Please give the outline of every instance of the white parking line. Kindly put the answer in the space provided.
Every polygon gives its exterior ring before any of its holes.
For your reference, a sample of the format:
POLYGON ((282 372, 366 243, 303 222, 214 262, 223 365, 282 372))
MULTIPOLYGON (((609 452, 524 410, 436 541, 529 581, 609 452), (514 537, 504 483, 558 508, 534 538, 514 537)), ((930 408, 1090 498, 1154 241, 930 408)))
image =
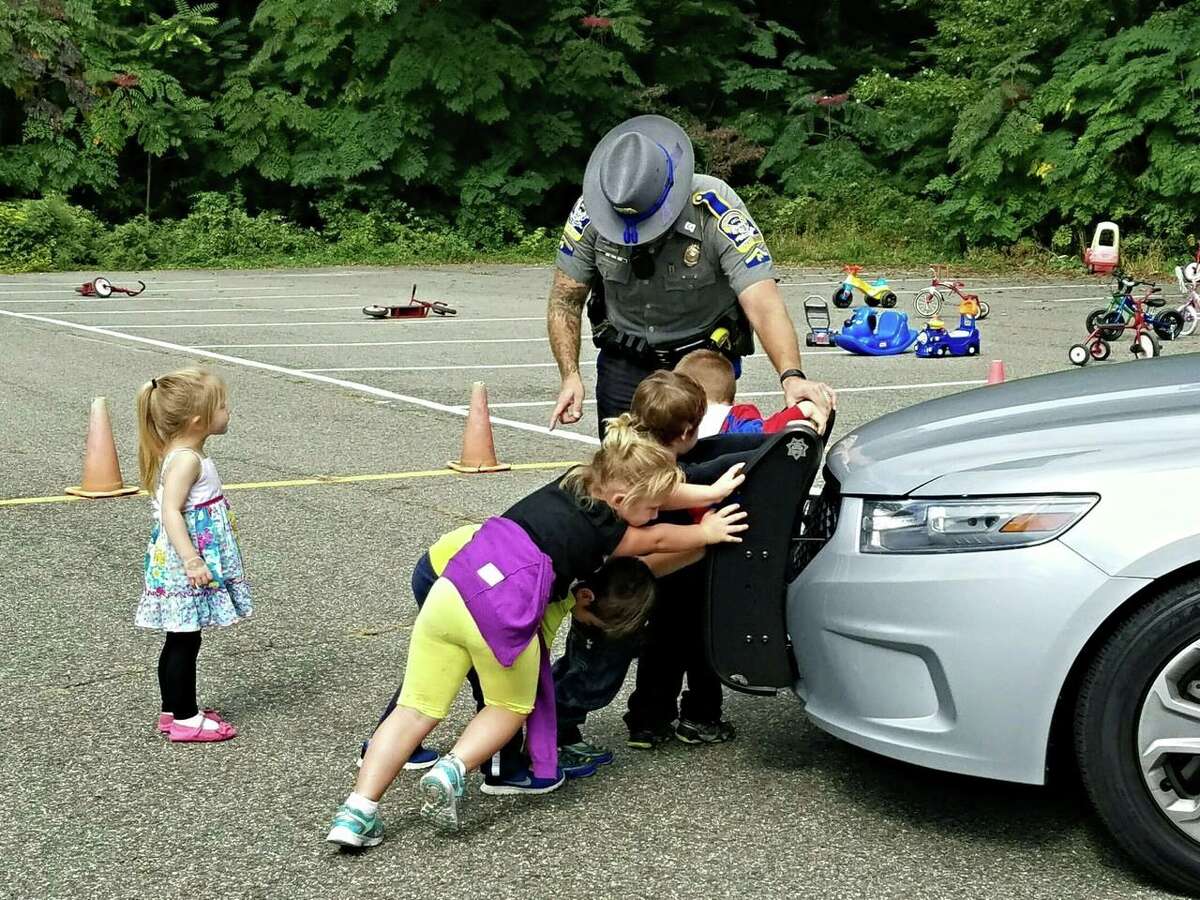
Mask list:
MULTIPOLYGON (((207 349, 291 348, 306 348, 310 347, 323 348, 394 346, 406 346, 476 344, 541 343, 548 343, 548 337, 530 338, 468 339, 403 340, 395 341, 322 342, 265 343, 188 345, 196 348, 207 349)), ((580 336, 584 339, 590 339, 591 335, 586 333, 580 336)))
MULTIPOLYGON (((910 384, 896 384, 832 388, 839 394, 879 391, 898 391, 912 389, 931 389, 964 386, 981 385, 986 383, 986 378, 954 381, 910 384)), ((540 400, 535 401, 489 402, 489 409, 553 407, 557 400, 540 400)), ((760 397, 782 397, 782 390, 772 390, 768 391, 738 391, 737 398, 760 397)), ((585 399, 583 404, 594 405, 596 401, 592 399, 585 399)), ((468 406, 464 405, 456 408, 466 410, 468 406)))
POLYGON ((1027 299, 1023 301, 1025 304, 1038 303, 1070 303, 1092 301, 1106 301, 1112 298, 1109 296, 1092 296, 1065 298, 1043 298, 1027 299))
MULTIPOLYGON (((334 372, 399 372, 510 369, 557 368, 557 363, 553 362, 517 363, 490 363, 414 366, 371 366, 357 367, 309 368, 304 371, 323 373, 334 372)), ((853 355, 842 351, 810 351, 805 355, 826 355, 835 354, 848 357, 853 355)), ((768 359, 764 354, 752 354, 742 357, 742 362, 768 359)), ((581 366, 596 365, 596 359, 580 361, 581 366)))
MULTIPOLYGON (((409 372, 432 371, 487 370, 544 368, 557 368, 557 363, 551 362, 541 363, 495 364, 440 365, 424 366, 378 366, 356 367, 312 368, 305 369, 304 371, 320 373, 337 372, 341 373, 352 372, 409 372)), ((580 361, 580 366, 591 366, 596 364, 595 360, 580 361)))
POLYGON ((211 309, 178 309, 170 308, 148 309, 63 310, 49 311, 41 311, 45 315, 95 316, 114 315, 170 315, 191 314, 261 312, 278 312, 278 308, 270 307, 230 307, 211 309))
MULTIPOLYGON (((59 319, 0 309, 0 315, 74 329, 121 339, 176 352, 212 359, 227 363, 332 385, 363 393, 461 417, 465 415, 466 408, 451 406, 359 383, 315 373, 199 349, 160 340, 131 335, 99 326, 92 326, 59 319)), ((491 423, 516 429, 592 445, 598 444, 597 438, 557 429, 552 432, 544 426, 492 416, 491 423)))
MULTIPOLYGON (((206 300, 226 302, 246 300, 252 301, 281 299, 290 301, 296 299, 319 298, 323 299, 361 297, 360 293, 322 293, 311 294, 262 295, 167 298, 170 302, 201 302, 206 300)), ((6 306, 18 304, 76 303, 84 305, 90 304, 119 305, 127 301, 125 297, 115 296, 111 298, 79 298, 75 299, 61 298, 30 300, 10 300, 2 301, 6 306)), ((333 307, 337 309, 358 309, 361 307, 333 307)), ((279 308, 271 307, 269 311, 280 311, 279 308)), ((303 307, 299 311, 317 308, 303 307)), ((220 310, 206 310, 215 312, 220 310)))
MULTIPOLYGON (((75 285, 64 285, 60 287, 53 287, 55 283, 39 282, 16 282, 0 281, 0 287, 12 287, 27 286, 41 288, 41 290, 25 291, 14 291, 0 290, 0 295, 9 294, 50 293, 75 293, 75 285)), ((173 284, 192 284, 215 283, 217 279, 197 279, 188 280, 155 281, 154 285, 173 284)), ((116 282, 125 287, 123 279, 116 282)), ((233 288, 219 288, 216 290, 229 290, 233 288)), ((132 281, 144 280, 136 278, 132 281)), ((281 288, 272 288, 273 289, 280 290, 285 288, 281 288)))
MULTIPOLYGON (((125 325, 121 323, 103 324, 95 327, 123 327, 128 329, 231 328, 281 328, 304 327, 388 327, 380 323, 387 321, 362 317, 356 320, 346 321, 333 320, 325 321, 232 323, 228 322, 206 323, 168 324, 164 325, 148 324, 125 325)), ((432 316, 420 319, 402 320, 407 325, 416 325, 440 323, 476 324, 500 322, 545 322, 545 316, 518 317, 446 318, 432 316)))

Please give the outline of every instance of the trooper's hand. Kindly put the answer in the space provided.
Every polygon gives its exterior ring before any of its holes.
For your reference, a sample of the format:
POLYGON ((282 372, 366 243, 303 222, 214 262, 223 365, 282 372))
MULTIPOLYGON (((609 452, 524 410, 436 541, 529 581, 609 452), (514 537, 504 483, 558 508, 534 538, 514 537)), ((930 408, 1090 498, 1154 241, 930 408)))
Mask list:
POLYGON ((580 376, 577 372, 563 378, 557 401, 549 425, 549 430, 553 430, 558 424, 574 424, 582 418, 583 404, 585 396, 585 390, 580 376))
POLYGON ((835 391, 825 383, 807 380, 795 376, 784 380, 783 387, 787 406, 794 406, 805 400, 810 401, 815 407, 809 417, 817 428, 819 433, 824 434, 826 425, 830 412, 837 408, 837 396, 835 391))

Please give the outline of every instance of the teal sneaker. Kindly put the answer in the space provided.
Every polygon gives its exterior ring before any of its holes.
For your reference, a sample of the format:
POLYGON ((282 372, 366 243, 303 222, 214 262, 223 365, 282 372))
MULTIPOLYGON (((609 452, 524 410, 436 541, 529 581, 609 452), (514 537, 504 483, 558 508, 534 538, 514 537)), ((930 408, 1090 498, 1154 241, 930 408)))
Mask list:
POLYGON ((459 823, 458 816, 458 800, 464 795, 466 772, 462 762, 453 756, 448 755, 443 757, 427 772, 421 778, 418 784, 419 791, 424 802, 420 812, 421 816, 429 820, 439 827, 449 830, 457 829, 459 823))
POLYGON ((344 847, 353 848, 372 847, 378 845, 383 840, 384 828, 378 814, 369 814, 343 803, 336 813, 326 840, 344 847))

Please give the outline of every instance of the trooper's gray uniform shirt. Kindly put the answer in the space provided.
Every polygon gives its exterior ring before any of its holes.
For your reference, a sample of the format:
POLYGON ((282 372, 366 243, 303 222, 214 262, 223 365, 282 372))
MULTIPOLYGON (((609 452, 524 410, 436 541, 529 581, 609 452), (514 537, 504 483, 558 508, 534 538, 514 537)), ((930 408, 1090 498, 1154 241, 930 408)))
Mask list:
POLYGON ((652 346, 676 344, 713 328, 736 305, 738 294, 755 283, 775 277, 772 259, 762 236, 739 196, 723 180, 699 173, 693 176, 690 202, 656 248, 653 276, 640 280, 632 273, 631 260, 636 248, 606 240, 590 222, 582 197, 577 201, 565 225, 556 260, 557 268, 576 281, 589 284, 598 271, 603 280, 608 320, 621 332, 644 338, 652 346))

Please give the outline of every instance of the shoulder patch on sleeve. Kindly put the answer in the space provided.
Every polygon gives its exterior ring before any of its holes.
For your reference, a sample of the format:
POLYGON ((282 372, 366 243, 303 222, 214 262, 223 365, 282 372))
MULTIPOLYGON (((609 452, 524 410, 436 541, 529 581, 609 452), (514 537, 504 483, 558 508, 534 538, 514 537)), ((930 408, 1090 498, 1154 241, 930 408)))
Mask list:
POLYGON ((694 205, 706 207, 717 220, 717 228, 739 252, 746 256, 745 265, 750 268, 772 261, 761 233, 748 213, 730 206, 719 195, 712 191, 696 192, 692 201, 694 205))
POLYGON ((559 250, 569 255, 574 255, 574 243, 581 240, 584 232, 590 222, 590 218, 587 214, 583 198, 580 197, 572 209, 565 224, 559 250))

